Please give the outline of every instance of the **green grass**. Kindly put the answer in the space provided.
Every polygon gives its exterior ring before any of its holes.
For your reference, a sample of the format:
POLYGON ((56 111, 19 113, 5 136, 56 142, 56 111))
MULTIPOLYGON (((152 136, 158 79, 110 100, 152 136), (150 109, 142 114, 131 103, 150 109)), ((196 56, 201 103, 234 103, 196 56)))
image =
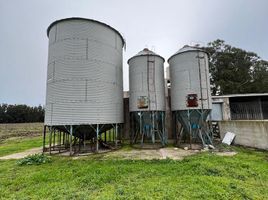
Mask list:
POLYGON ((43 143, 42 142, 42 136, 37 136, 35 137, 29 137, 31 138, 23 137, 17 137, 11 138, 1 141, 0 142, 0 157, 3 156, 11 154, 20 152, 36 147, 41 147, 43 143))
MULTIPOLYGON (((102 199, 194 199, 268 199, 268 152, 257 151, 236 147, 238 154, 232 157, 221 157, 209 152, 203 153, 188 157, 181 161, 165 160, 153 160, 149 161, 137 160, 123 160, 113 157, 108 154, 98 154, 77 159, 56 156, 52 157, 52 162, 39 165, 20 166, 16 160, 0 160, 0 199, 102 199)), ((35 147, 40 147, 42 144, 42 136, 30 137, 13 137, 20 136, 20 126, 26 126, 21 130, 28 135, 31 125, 24 125, 14 125, 12 131, 15 134, 9 134, 8 138, 0 140, 0 156, 6 155, 26 150, 35 147)), ((130 147, 127 145, 120 151, 130 151, 130 147)), ((9 128, 4 130, 12 130, 9 128)))
POLYGON ((181 161, 163 160, 142 161, 104 159, 102 154, 85 157, 77 159, 57 157, 53 157, 51 163, 40 165, 18 166, 14 160, 4 161, 0 161, 0 199, 267 199, 268 195, 268 153, 255 151, 241 148, 236 148, 238 155, 231 157, 221 157, 208 152, 188 157, 181 161))
POLYGON ((3 156, 19 152, 36 147, 41 147, 42 145, 42 139, 43 123, 16 123, 12 124, 0 124, 0 157, 3 156))

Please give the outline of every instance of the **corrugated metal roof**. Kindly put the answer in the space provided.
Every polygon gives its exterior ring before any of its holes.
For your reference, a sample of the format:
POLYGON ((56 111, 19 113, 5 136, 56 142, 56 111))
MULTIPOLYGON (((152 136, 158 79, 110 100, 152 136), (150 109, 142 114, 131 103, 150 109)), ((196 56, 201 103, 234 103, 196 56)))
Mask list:
POLYGON ((247 94, 234 94, 226 95, 212 96, 212 98, 221 98, 236 97, 245 97, 260 96, 268 96, 268 93, 249 93, 247 94))
POLYGON ((155 56, 159 57, 165 61, 165 59, 161 56, 152 51, 147 48, 144 48, 143 50, 139 52, 128 60, 128 64, 130 60, 136 57, 143 56, 149 56, 147 55, 151 56, 155 56))

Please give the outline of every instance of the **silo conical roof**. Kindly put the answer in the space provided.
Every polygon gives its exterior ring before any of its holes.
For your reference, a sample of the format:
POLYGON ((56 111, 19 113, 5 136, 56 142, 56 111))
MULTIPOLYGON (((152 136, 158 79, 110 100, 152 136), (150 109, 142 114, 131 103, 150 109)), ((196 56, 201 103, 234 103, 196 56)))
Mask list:
POLYGON ((149 56, 147 55, 152 56, 157 56, 163 59, 164 62, 166 60, 161 56, 152 51, 147 48, 144 48, 143 50, 139 52, 128 60, 128 64, 130 60, 136 57, 143 56, 149 56))
POLYGON ((207 53, 206 51, 199 47, 192 46, 186 45, 184 46, 180 49, 168 59, 168 63, 170 59, 176 55, 186 52, 193 51, 201 51, 207 53))

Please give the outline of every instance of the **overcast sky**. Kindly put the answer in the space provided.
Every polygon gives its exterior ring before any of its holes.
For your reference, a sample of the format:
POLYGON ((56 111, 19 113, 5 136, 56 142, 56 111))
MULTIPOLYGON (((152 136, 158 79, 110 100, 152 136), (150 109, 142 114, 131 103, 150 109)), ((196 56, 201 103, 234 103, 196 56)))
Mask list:
POLYGON ((127 48, 123 55, 124 59, 123 65, 124 73, 124 90, 128 90, 128 68, 126 60, 145 47, 152 49, 167 60, 175 52, 185 44, 194 44, 199 43, 203 45, 218 38, 224 40, 229 44, 251 51, 255 52, 264 59, 268 61, 268 0, 163 0, 58 0, 0 0, 0 103, 37 105, 45 103, 46 75, 48 48, 48 39, 46 35, 46 30, 50 23, 61 18, 74 17, 84 17, 101 21, 110 25, 122 33, 126 40, 127 48))

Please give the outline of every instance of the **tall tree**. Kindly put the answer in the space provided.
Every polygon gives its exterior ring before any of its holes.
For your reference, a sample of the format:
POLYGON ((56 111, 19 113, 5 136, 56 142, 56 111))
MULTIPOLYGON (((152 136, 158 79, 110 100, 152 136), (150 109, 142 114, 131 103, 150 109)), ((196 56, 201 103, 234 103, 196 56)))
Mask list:
POLYGON ((257 93, 268 92, 268 62, 260 59, 260 58, 257 54, 252 52, 248 52, 242 49, 234 47, 225 43, 224 41, 219 39, 212 42, 208 43, 207 47, 203 47, 210 55, 210 62, 209 66, 211 75, 211 87, 213 95, 220 94, 250 93, 257 93))

